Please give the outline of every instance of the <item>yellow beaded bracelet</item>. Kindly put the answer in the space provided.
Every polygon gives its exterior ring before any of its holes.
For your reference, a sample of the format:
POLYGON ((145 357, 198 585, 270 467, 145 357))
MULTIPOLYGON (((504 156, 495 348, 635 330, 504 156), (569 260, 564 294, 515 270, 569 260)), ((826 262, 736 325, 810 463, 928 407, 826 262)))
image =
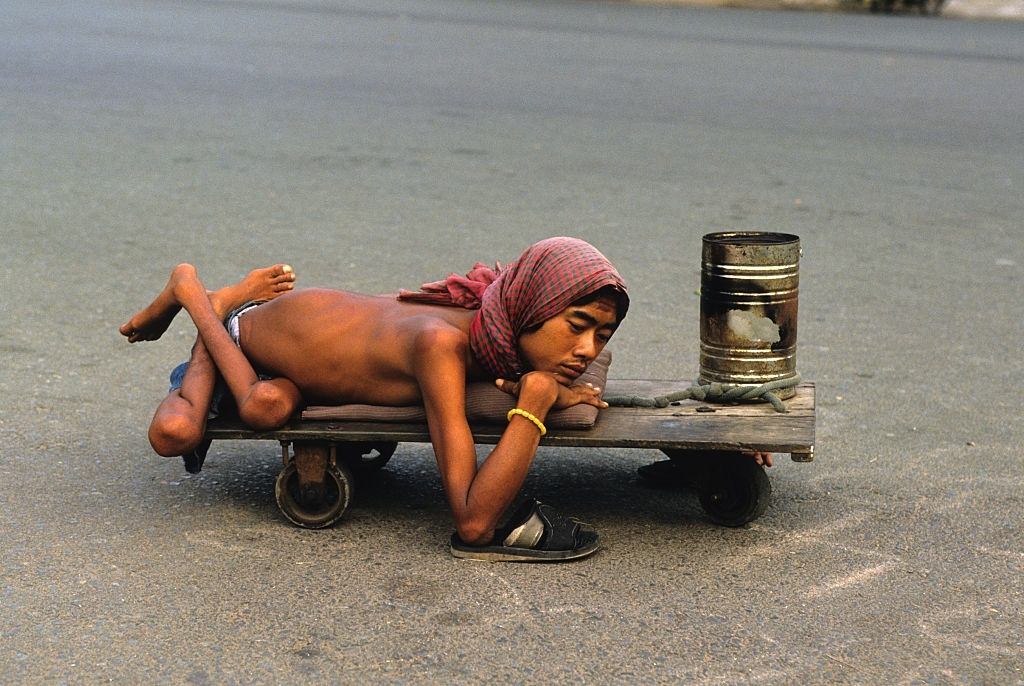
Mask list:
POLYGON ((512 408, 507 415, 507 421, 510 422, 514 415, 519 415, 532 422, 539 430, 542 438, 547 432, 545 425, 535 416, 531 413, 521 408, 512 408))

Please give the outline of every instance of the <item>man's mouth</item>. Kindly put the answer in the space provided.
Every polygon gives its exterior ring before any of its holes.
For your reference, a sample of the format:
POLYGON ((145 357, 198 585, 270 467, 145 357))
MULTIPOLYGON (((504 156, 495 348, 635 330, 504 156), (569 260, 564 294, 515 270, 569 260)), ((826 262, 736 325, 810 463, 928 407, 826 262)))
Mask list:
POLYGON ((577 378, 583 374, 586 368, 585 366, 581 365, 564 364, 560 366, 566 371, 567 375, 574 379, 577 378))

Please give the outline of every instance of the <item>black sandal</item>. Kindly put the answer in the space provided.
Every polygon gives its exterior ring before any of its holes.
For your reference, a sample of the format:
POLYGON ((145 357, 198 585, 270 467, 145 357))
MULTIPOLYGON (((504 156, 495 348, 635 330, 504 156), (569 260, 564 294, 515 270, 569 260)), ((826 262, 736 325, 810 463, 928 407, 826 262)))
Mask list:
POLYGON ((495 531, 494 543, 486 546, 473 546, 463 543, 456 533, 451 536, 451 554, 456 558, 487 561, 532 562, 554 562, 580 559, 595 553, 601 545, 597 532, 583 527, 582 523, 560 515, 551 508, 535 500, 528 499, 521 504, 508 520, 513 523, 495 531))
POLYGON ((181 456, 182 457, 186 471, 191 474, 197 474, 201 472, 208 451, 212 442, 211 440, 204 440, 192 451, 181 456))

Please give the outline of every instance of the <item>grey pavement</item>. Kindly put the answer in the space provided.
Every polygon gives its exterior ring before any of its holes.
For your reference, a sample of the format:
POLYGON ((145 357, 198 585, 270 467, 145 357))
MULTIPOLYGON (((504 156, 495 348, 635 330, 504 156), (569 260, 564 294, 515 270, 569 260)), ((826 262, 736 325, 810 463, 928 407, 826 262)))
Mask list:
POLYGON ((0 2, 0 480, 0 683, 681 683, 1024 684, 1024 555, 1022 471, 1024 127, 1024 24, 670 8, 579 2, 102 1, 55 3, 0 2), (414 286, 481 260, 509 260, 533 240, 562 233, 588 238, 610 256, 631 283, 634 308, 614 341, 614 375, 691 379, 696 373, 700 235, 726 229, 782 230, 803 237, 799 369, 818 384, 818 457, 811 465, 778 460, 769 512, 745 529, 712 526, 691 494, 643 487, 634 469, 658 456, 650 451, 542 450, 527 490, 600 529, 606 548, 587 561, 559 567, 456 562, 445 550, 451 528, 429 447, 405 446, 380 475, 364 484, 344 521, 328 531, 304 531, 288 526, 272 501, 279 454, 272 444, 216 444, 201 475, 150 451, 144 432, 172 365, 184 357, 194 334, 184 317, 159 342, 128 346, 115 328, 156 293, 176 262, 194 262, 208 284, 226 283, 254 266, 287 260, 302 282, 378 293, 414 286))

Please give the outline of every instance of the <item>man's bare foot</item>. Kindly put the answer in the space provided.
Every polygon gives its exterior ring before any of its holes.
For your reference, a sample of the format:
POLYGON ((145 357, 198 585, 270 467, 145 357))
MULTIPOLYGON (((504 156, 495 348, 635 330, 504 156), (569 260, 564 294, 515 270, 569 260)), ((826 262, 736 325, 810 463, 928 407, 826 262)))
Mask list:
POLYGON ((173 289, 176 273, 183 265, 179 265, 172 270, 171 276, 162 290, 150 304, 119 327, 119 331, 131 343, 148 340, 157 340, 162 336, 181 308, 174 296, 173 289))
POLYGON ((294 283, 297 278, 291 266, 286 264, 277 264, 272 266, 254 270, 237 283, 227 286, 209 294, 210 301, 215 311, 222 319, 231 311, 249 302, 271 300, 294 289, 294 283))
MULTIPOLYGON (((239 282, 208 294, 212 305, 219 316, 223 317, 231 310, 253 300, 270 300, 294 288, 295 275, 290 265, 278 264, 269 267, 253 270, 239 282)), ((158 340, 167 329, 181 308, 174 294, 174 286, 181 276, 182 268, 187 266, 191 274, 195 270, 189 265, 178 265, 172 272, 171 276, 160 294, 145 308, 119 327, 119 332, 131 342, 158 340)))

